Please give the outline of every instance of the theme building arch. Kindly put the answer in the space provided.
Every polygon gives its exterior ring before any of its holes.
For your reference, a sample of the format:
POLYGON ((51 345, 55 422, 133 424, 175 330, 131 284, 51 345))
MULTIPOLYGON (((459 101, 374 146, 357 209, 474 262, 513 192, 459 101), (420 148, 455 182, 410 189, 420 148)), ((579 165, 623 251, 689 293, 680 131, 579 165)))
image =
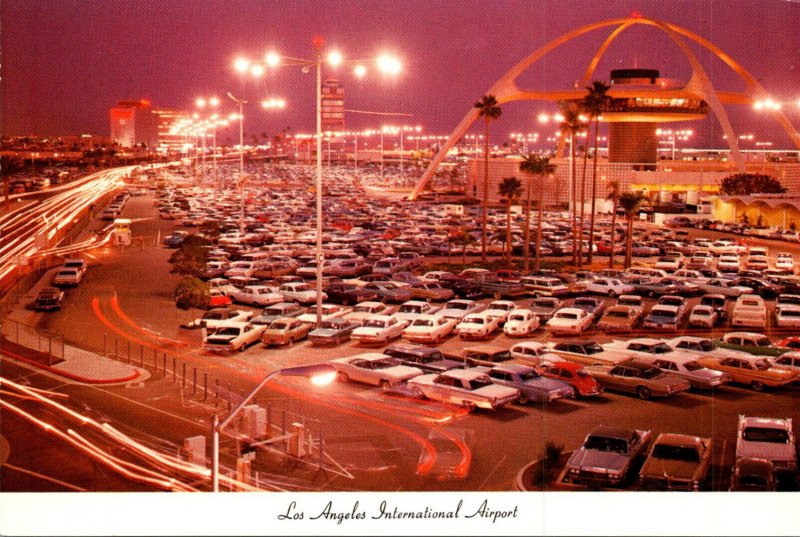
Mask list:
MULTIPOLYGON (((693 97, 705 100, 714 113, 724 132, 733 158, 740 172, 744 172, 744 164, 737 141, 723 104, 752 104, 759 98, 766 97, 766 91, 756 79, 726 53, 702 37, 676 25, 658 20, 635 16, 628 18, 607 20, 589 24, 561 36, 541 47, 509 70, 484 93, 495 95, 499 105, 520 100, 539 100, 560 101, 577 100, 583 98, 587 92, 584 87, 588 84, 600 60, 612 42, 626 29, 637 24, 650 25, 662 30, 679 48, 689 62, 692 72, 690 79, 683 87, 659 91, 659 96, 680 98, 693 97), (548 53, 567 42, 589 32, 610 26, 617 26, 600 46, 585 71, 580 88, 548 91, 522 90, 515 81, 522 73, 548 53), (732 69, 746 84, 745 93, 739 93, 715 90, 707 73, 682 37, 686 37, 707 49, 732 69)), ((440 149, 409 196, 409 200, 414 200, 430 181, 436 169, 449 151, 479 116, 479 110, 473 107, 463 118, 440 149)), ((800 137, 780 110, 776 110, 771 113, 791 138, 796 147, 800 150, 800 137)), ((619 90, 612 87, 607 94, 614 97, 635 97, 636 90, 619 90)))

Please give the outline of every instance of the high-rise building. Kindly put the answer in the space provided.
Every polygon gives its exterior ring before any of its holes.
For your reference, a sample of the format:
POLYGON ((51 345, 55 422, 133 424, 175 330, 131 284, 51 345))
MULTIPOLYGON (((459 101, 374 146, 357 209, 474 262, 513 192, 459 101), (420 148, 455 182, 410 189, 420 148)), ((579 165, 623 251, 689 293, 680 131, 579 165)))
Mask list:
POLYGON ((190 112, 179 110, 158 108, 160 109, 153 109, 153 113, 156 117, 157 123, 158 149, 160 153, 176 153, 181 151, 184 141, 184 133, 175 133, 173 127, 180 121, 192 117, 190 112))
POLYGON ((322 131, 343 131, 345 126, 344 109, 344 103, 345 95, 344 90, 337 79, 329 78, 322 83, 321 94, 321 115, 322 131))
POLYGON ((144 143, 147 148, 155 148, 158 143, 158 127, 156 115, 154 114, 149 101, 144 99, 136 101, 120 101, 116 107, 110 108, 111 140, 122 147, 133 147, 144 143))

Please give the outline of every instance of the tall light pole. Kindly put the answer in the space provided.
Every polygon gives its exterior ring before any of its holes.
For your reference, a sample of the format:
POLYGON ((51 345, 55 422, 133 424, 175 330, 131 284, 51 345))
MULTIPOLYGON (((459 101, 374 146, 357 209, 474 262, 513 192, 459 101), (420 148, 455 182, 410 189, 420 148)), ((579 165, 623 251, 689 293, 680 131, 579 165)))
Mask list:
POLYGON ((239 228, 240 234, 244 234, 244 187, 245 183, 244 164, 243 128, 243 105, 248 101, 236 98, 232 93, 228 92, 227 96, 232 100, 239 105, 239 112, 238 116, 239 122, 240 144, 239 146, 240 154, 240 172, 239 176, 240 196, 240 211, 239 228))
POLYGON ((335 377, 335 371, 330 364, 313 364, 311 365, 286 368, 274 371, 265 376, 256 386, 231 412, 221 423, 217 414, 212 417, 212 463, 211 476, 213 492, 219 492, 219 439, 221 431, 228 425, 255 396, 268 381, 278 375, 289 376, 298 376, 309 378, 314 385, 324 385, 333 381, 335 377))
MULTIPOLYGON (((274 52, 267 53, 264 58, 264 62, 267 67, 275 67, 284 62, 289 65, 300 66, 306 73, 314 66, 316 74, 316 194, 316 326, 320 326, 322 315, 322 265, 324 257, 322 246, 322 97, 322 67, 324 61, 334 68, 344 63, 350 63, 355 65, 354 74, 359 77, 366 75, 366 68, 362 64, 366 62, 374 63, 379 70, 391 74, 398 74, 402 66, 397 59, 387 55, 383 55, 371 60, 355 60, 346 62, 340 53, 332 51, 323 59, 322 48, 325 41, 318 35, 312 42, 315 50, 314 59, 306 59, 295 57, 282 56, 274 52)), ((241 65, 250 64, 249 60, 241 60, 241 65)))

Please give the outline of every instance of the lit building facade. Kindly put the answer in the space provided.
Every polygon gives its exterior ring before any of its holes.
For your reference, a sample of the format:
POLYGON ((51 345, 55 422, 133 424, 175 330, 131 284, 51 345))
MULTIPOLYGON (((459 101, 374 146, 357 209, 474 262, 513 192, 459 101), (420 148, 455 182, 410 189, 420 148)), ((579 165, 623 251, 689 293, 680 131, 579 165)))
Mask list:
POLYGON ((111 140, 121 147, 133 147, 144 143, 147 148, 155 148, 158 143, 158 126, 157 118, 152 109, 149 101, 143 99, 136 101, 120 101, 116 107, 110 109, 111 140))

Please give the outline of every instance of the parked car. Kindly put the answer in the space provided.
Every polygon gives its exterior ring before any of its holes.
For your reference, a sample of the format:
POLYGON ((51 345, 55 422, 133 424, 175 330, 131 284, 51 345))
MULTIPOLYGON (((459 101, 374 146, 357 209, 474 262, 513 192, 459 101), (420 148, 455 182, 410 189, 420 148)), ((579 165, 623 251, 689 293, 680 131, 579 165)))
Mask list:
POLYGON ((643 328, 654 330, 679 330, 682 320, 681 314, 682 310, 679 306, 661 305, 656 304, 650 311, 645 318, 643 324, 643 328))
POLYGON ((438 373, 457 368, 463 368, 463 362, 447 359, 439 349, 432 347, 413 345, 402 343, 394 343, 386 348, 383 353, 396 359, 402 364, 418 368, 422 370, 426 373, 438 373))
POLYGON ((757 295, 744 295, 739 297, 733 307, 730 323, 731 327, 744 327, 765 329, 767 325, 767 312, 766 305, 763 298, 757 295))
POLYGON ((297 317, 281 317, 272 321, 266 328, 262 334, 261 341, 265 346, 276 345, 290 345, 307 337, 312 327, 310 324, 301 322, 297 317))
POLYGON ((370 291, 375 292, 379 300, 383 302, 396 303, 400 303, 408 301, 412 299, 413 293, 409 286, 401 286, 398 282, 384 281, 374 281, 366 284, 363 288, 370 291))
POLYGON ((314 345, 338 345, 350 339, 352 334, 358 325, 340 317, 325 319, 320 324, 320 326, 312 330, 308 334, 308 339, 314 345))
POLYGON ((753 294, 753 289, 749 287, 735 285, 734 280, 730 280, 722 278, 709 278, 707 281, 697 284, 702 292, 727 296, 736 298, 744 294, 753 294))
POLYGON ((418 317, 412 321, 410 325, 406 326, 402 334, 409 342, 422 343, 436 344, 450 336, 455 329, 457 323, 456 319, 450 318, 437 314, 425 314, 418 317))
POLYGON ((564 482, 582 484, 593 486, 618 486, 624 483, 635 460, 644 454, 652 433, 648 430, 630 430, 600 425, 587 435, 581 447, 574 451, 568 460, 562 475, 564 482))
POLYGON ((563 297, 569 295, 572 291, 571 287, 556 277, 536 276, 522 276, 519 281, 524 287, 527 293, 535 297, 563 297))
POLYGON ((539 371, 543 376, 556 379, 569 384, 572 389, 572 397, 587 397, 601 394, 604 390, 602 386, 585 370, 581 364, 565 361, 558 361, 554 362, 545 362, 540 366, 539 371))
POLYGON ((39 292, 34 303, 34 309, 37 311, 52 311, 61 309, 64 296, 64 292, 60 289, 53 287, 44 287, 39 292))
POLYGON ((410 321, 401 320, 389 315, 374 315, 364 320, 364 322, 353 330, 352 338, 362 344, 387 344, 391 340, 400 337, 410 321))
POLYGON ((699 358, 699 363, 705 367, 718 370, 728 374, 731 378, 731 382, 748 385, 755 391, 761 392, 765 387, 776 388, 790 384, 799 378, 797 373, 774 366, 765 357, 740 355, 720 358, 716 357, 699 358))
POLYGON ((699 390, 710 390, 731 382, 731 377, 726 373, 703 366, 698 360, 699 357, 689 354, 671 353, 667 355, 661 355, 641 356, 636 359, 652 365, 665 372, 689 381, 693 388, 699 390))
POLYGON ((607 390, 618 391, 637 395, 641 399, 647 400, 652 397, 665 397, 689 390, 691 386, 689 382, 676 376, 668 374, 649 364, 639 361, 632 360, 613 366, 587 366, 586 370, 607 390))
POLYGON ((411 379, 408 383, 409 388, 415 397, 424 398, 451 403, 464 406, 470 409, 478 408, 496 410, 518 400, 520 396, 520 391, 514 388, 496 384, 482 371, 472 368, 470 369, 452 369, 442 373, 425 374, 411 379))
POLYGON ((204 313, 201 318, 194 321, 186 326, 192 328, 196 327, 205 328, 208 330, 212 330, 229 322, 247 322, 252 320, 253 312, 248 310, 228 308, 212 308, 204 313))
POLYGON ((513 345, 509 351, 511 358, 516 362, 536 367, 542 366, 543 364, 555 362, 561 360, 560 356, 556 354, 543 342, 531 341, 524 341, 513 345))
POLYGON ((564 302, 560 299, 555 297, 540 297, 533 299, 528 307, 539 319, 541 324, 546 323, 553 315, 558 310, 565 306, 564 302))
POLYGON ((263 307, 279 303, 283 301, 283 295, 271 287, 263 285, 250 285, 230 295, 233 300, 237 303, 263 307))
POLYGON ((532 367, 516 363, 505 363, 489 367, 479 367, 475 369, 485 372, 494 383, 518 389, 520 393, 518 401, 523 405, 529 401, 540 403, 548 403, 566 397, 570 397, 573 392, 571 386, 564 382, 542 376, 532 367))
POLYGON ((469 314, 480 311, 485 307, 474 300, 464 299, 455 299, 447 302, 439 313, 443 316, 446 317, 455 319, 459 321, 469 314))
MULTIPOLYGON (((334 304, 323 303, 321 306, 321 321, 323 321, 335 318, 344 317, 353 310, 351 308, 334 304)), ((317 324, 317 313, 315 307, 312 307, 297 317, 302 322, 313 324, 317 324)))
POLYGON ((688 324, 689 327, 695 327, 711 329, 718 323, 718 315, 713 307, 698 304, 693 307, 689 315, 688 324))
POLYGON ((540 325, 539 318, 530 309, 518 308, 510 312, 503 328, 504 333, 509 337, 524 337, 529 335, 537 329, 540 325))
POLYGON ((731 472, 731 485, 728 491, 737 492, 746 492, 751 491, 772 492, 776 491, 778 484, 773 463, 768 460, 760 458, 742 457, 736 459, 731 472))
POLYGON ((353 305, 365 301, 373 301, 378 299, 377 293, 373 290, 342 282, 337 282, 326 286, 325 292, 329 301, 346 305, 353 305))
POLYGON ((336 369, 338 379, 343 382, 355 381, 373 385, 386 389, 423 374, 422 369, 399 364, 396 359, 381 353, 369 352, 332 360, 330 364, 336 369))
POLYGON ((457 353, 445 354, 447 358, 464 363, 466 367, 482 366, 486 366, 490 367, 498 363, 511 360, 511 356, 509 350, 504 348, 486 344, 479 344, 461 348, 457 353))
POLYGON ((731 286, 743 287, 751 289, 753 294, 756 294, 764 298, 769 299, 775 298, 780 294, 784 292, 784 287, 779 284, 774 284, 765 279, 753 277, 740 277, 731 281, 731 286))
POLYGON ((643 297, 636 295, 621 295, 617 300, 617 306, 625 306, 634 309, 639 317, 643 317, 645 309, 643 297))
POLYGON ((500 327, 499 319, 495 317, 488 315, 486 311, 474 313, 466 315, 456 326, 455 333, 463 339, 486 339, 492 336, 500 327))
POLYGON ((751 332, 740 332, 737 331, 724 334, 721 340, 716 340, 715 343, 721 348, 741 351, 748 354, 762 356, 777 356, 789 351, 789 349, 773 344, 769 338, 763 334, 751 332))
POLYGON ((614 365, 629 360, 630 356, 626 353, 618 350, 607 350, 592 340, 577 340, 562 341, 549 344, 551 351, 562 359, 584 365, 614 365))
POLYGON ((608 333, 615 332, 621 332, 633 331, 637 326, 641 319, 641 311, 627 306, 616 305, 608 308, 598 323, 598 328, 603 331, 608 333))
POLYGON ((791 479, 796 481, 798 468, 797 457, 797 449, 793 427, 793 420, 789 418, 756 417, 740 415, 737 428, 736 458, 756 458, 770 461, 774 466, 775 472, 788 474, 791 479))
POLYGON ((412 295, 413 299, 419 299, 429 301, 446 301, 452 299, 454 296, 454 290, 444 287, 438 282, 428 282, 422 281, 411 285, 412 295))
POLYGON ((209 331, 203 343, 204 350, 214 352, 224 352, 243 351, 249 346, 259 341, 265 328, 263 325, 257 325, 247 322, 229 322, 220 325, 209 331))
POLYGON ((709 307, 713 309, 717 316, 717 322, 721 322, 727 320, 728 316, 727 311, 727 300, 724 295, 714 294, 705 294, 700 299, 699 305, 709 307))
POLYGON ((597 278, 585 282, 584 288, 586 292, 606 295, 613 298, 620 295, 629 294, 634 292, 634 286, 614 278, 597 278))
MULTIPOLYGON (((278 291, 286 301, 292 301, 302 305, 306 305, 315 303, 317 299, 317 291, 310 284, 299 282, 290 282, 282 284, 278 290, 278 291)), ((327 294, 322 290, 321 297, 323 301, 327 299, 327 294)))
POLYGON ((692 435, 669 433, 661 433, 652 445, 639 474, 641 487, 646 490, 654 489, 661 490, 699 491, 704 485, 712 462, 712 439, 692 435))
POLYGON ((566 307, 559 310, 547 321, 546 325, 551 334, 555 336, 566 335, 580 335, 591 327, 594 318, 585 310, 571 307, 566 307))
POLYGON ((780 328, 789 328, 800 329, 800 305, 794 304, 778 304, 775 308, 775 312, 776 326, 780 328))
POLYGON ((602 299, 595 297, 590 297, 582 296, 577 298, 573 301, 572 308, 582 309, 589 314, 593 322, 597 321, 602 315, 605 309, 605 303, 602 299))
POLYGON ((409 323, 423 315, 428 315, 440 312, 441 308, 440 306, 433 305, 425 301, 415 300, 411 300, 403 303, 399 307, 392 315, 395 319, 409 323))
POLYGON ((306 312, 306 308, 294 302, 280 302, 264 308, 260 314, 252 317, 251 321, 253 324, 268 325, 273 321, 279 318, 292 317, 297 317, 306 312))

